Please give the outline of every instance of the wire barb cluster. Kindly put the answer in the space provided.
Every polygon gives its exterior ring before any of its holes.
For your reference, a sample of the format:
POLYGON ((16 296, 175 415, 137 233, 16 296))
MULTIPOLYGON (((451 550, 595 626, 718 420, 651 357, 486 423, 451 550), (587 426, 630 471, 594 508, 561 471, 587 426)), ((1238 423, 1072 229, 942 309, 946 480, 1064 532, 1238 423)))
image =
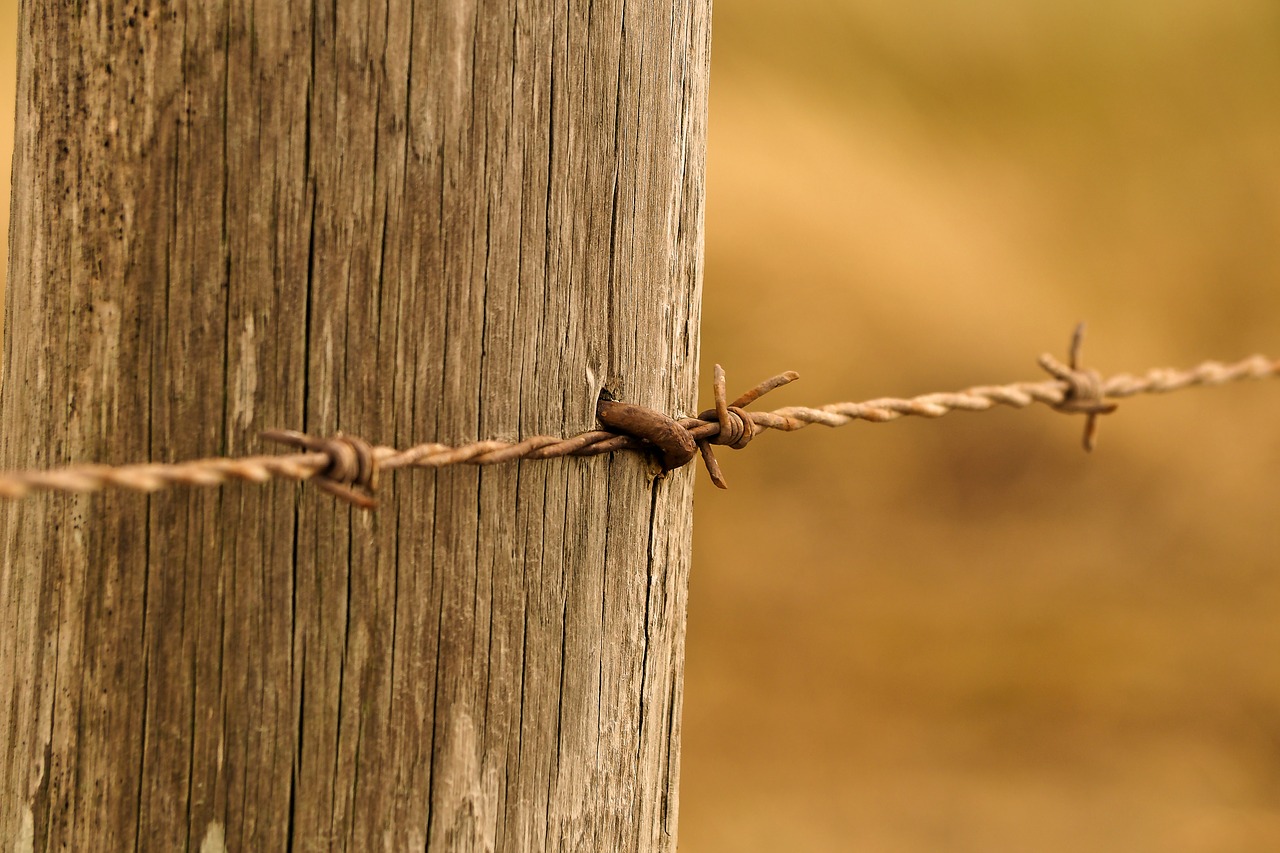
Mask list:
POLYGON ((794 371, 777 375, 728 403, 723 368, 714 366, 714 406, 695 417, 676 420, 654 410, 605 399, 600 400, 596 415, 604 427, 567 438, 536 436, 517 442, 487 440, 456 446, 427 442, 404 450, 371 444, 357 437, 338 434, 324 439, 289 430, 266 430, 261 437, 299 449, 293 454, 204 459, 175 463, 147 463, 115 466, 87 465, 0 474, 0 498, 19 499, 38 489, 82 494, 112 487, 151 492, 179 485, 214 486, 237 480, 262 483, 272 479, 315 480, 320 487, 360 508, 373 509, 380 472, 409 467, 436 468, 459 464, 490 465, 522 459, 544 459, 632 451, 657 454, 665 471, 684 466, 700 453, 713 481, 720 488, 727 487, 711 445, 741 449, 766 428, 791 432, 815 424, 836 428, 858 420, 881 423, 907 416, 937 418, 953 411, 984 411, 1001 405, 1021 409, 1038 402, 1064 413, 1086 415, 1084 446, 1089 451, 1095 446, 1098 416, 1116 411, 1114 400, 1149 393, 1166 393, 1196 386, 1214 386, 1247 379, 1261 379, 1280 376, 1280 361, 1258 354, 1231 364, 1208 360, 1189 370, 1155 369, 1141 375, 1119 374, 1105 378, 1081 365, 1083 323, 1075 329, 1066 365, 1046 353, 1038 361, 1053 379, 974 387, 962 391, 832 404, 815 408, 788 407, 769 412, 749 412, 745 408, 768 392, 799 378, 794 371))
POLYGON ((704 411, 696 417, 677 421, 655 410, 604 399, 600 400, 597 407, 597 418, 606 426, 646 443, 660 452, 664 471, 682 467, 700 452, 713 483, 723 490, 727 485, 711 447, 716 444, 726 445, 734 449, 743 449, 760 430, 753 417, 760 413, 747 413, 744 408, 768 392, 798 379, 798 372, 788 371, 766 380, 730 403, 726 402, 726 377, 722 366, 715 364, 713 385, 715 408, 704 411))

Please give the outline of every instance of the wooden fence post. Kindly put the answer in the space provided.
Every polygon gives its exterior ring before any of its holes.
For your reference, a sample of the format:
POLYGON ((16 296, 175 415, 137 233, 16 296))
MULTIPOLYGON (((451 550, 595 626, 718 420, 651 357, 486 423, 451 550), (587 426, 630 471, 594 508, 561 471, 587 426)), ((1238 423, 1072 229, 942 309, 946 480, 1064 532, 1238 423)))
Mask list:
MULTIPOLYGON (((674 413, 695 411, 710 2, 393 2, 389 4, 24 2, 21 9, 12 247, 0 407, 3 468, 259 453, 261 428, 351 433, 389 444, 574 433, 590 427, 599 391, 674 413)), ((384 485, 376 512, 357 511, 314 488, 283 483, 140 494, 44 495, 0 507, 0 838, 9 850, 674 849, 692 470, 657 479, 652 461, 622 456, 400 473, 384 485)))

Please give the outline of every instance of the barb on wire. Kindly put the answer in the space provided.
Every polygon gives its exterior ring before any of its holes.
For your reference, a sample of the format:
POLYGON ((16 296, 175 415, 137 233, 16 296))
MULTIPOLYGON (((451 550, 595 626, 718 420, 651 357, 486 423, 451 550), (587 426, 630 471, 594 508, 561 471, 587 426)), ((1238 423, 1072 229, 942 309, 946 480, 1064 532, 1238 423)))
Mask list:
POLYGON ((287 430, 267 430, 260 434, 263 439, 324 454, 328 464, 315 474, 317 485, 326 491, 361 508, 370 509, 377 505, 373 495, 377 487, 378 466, 371 446, 362 439, 337 433, 328 439, 318 439, 303 433, 287 430))
POLYGON ((1119 405, 1104 401, 1103 380, 1097 371, 1083 369, 1081 354, 1085 325, 1082 321, 1075 329, 1070 346, 1068 364, 1064 365, 1049 354, 1041 354, 1039 361, 1041 367, 1068 385, 1063 401, 1053 407, 1063 413, 1082 413, 1087 416, 1083 439, 1083 446, 1086 451, 1091 451, 1095 448, 1098 416, 1114 412, 1119 405))
POLYGON ((1021 409, 1038 402, 1064 413, 1086 415, 1084 447, 1094 448, 1098 416, 1116 411, 1115 399, 1280 375, 1280 361, 1259 354, 1228 365, 1210 360, 1188 370, 1154 369, 1141 375, 1119 374, 1106 378, 1082 365, 1083 323, 1075 328, 1066 365, 1046 353, 1038 361, 1053 379, 977 387, 955 392, 832 404, 819 407, 788 407, 769 412, 746 411, 746 407, 767 393, 798 378, 791 370, 765 381, 728 403, 724 370, 716 364, 713 383, 715 406, 692 418, 674 419, 656 410, 601 398, 596 417, 605 428, 566 438, 535 436, 519 442, 488 440, 457 446, 427 443, 400 450, 339 433, 326 439, 288 430, 267 430, 261 437, 297 448, 300 452, 282 455, 203 459, 170 464, 88 465, 0 474, 0 498, 18 499, 35 490, 90 492, 112 487, 151 492, 177 485, 214 486, 237 480, 262 483, 272 479, 315 480, 320 487, 360 508, 374 508, 379 472, 408 467, 438 468, 458 464, 489 465, 522 459, 533 460, 632 451, 656 454, 665 471, 684 466, 700 453, 715 485, 727 487, 711 445, 741 449, 766 428, 791 432, 814 424, 837 428, 857 420, 881 423, 907 416, 937 418, 953 411, 984 411, 1001 405, 1021 409))
POLYGON ((713 483, 722 490, 728 487, 711 448, 713 444, 727 445, 733 449, 743 449, 758 432, 752 413, 746 412, 744 408, 768 392, 798 379, 799 375, 793 371, 788 371, 766 380, 730 403, 726 403, 726 377, 722 366, 715 364, 713 385, 715 408, 700 413, 697 417, 676 421, 654 410, 603 399, 597 405, 597 417, 605 426, 646 442, 661 451, 664 471, 681 467, 692 459, 696 452, 700 452, 713 483))

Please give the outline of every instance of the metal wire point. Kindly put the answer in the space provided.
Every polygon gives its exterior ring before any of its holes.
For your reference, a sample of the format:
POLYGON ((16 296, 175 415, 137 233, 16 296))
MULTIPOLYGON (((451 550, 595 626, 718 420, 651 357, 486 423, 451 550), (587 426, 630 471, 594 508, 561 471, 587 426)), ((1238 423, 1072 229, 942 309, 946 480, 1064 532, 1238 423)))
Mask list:
POLYGON ((1068 356, 1069 362, 1066 366, 1049 354, 1042 354, 1038 360, 1042 368, 1068 385, 1062 401, 1052 406, 1055 410, 1070 414, 1081 413, 1087 415, 1083 436, 1083 448, 1090 453, 1096 445, 1097 424, 1099 415, 1112 413, 1118 408, 1118 404, 1106 402, 1104 384, 1101 375, 1095 370, 1083 368, 1081 357, 1085 325, 1080 321, 1073 332, 1068 356))
POLYGON ((800 375, 794 371, 786 371, 762 382, 730 403, 726 402, 726 375, 721 365, 717 363, 714 367, 713 386, 715 408, 700 413, 697 419, 706 422, 714 422, 719 428, 715 434, 698 441, 698 447, 711 480, 718 488, 727 489, 727 484, 711 446, 717 444, 739 449, 745 448, 759 430, 751 414, 743 408, 758 399, 768 392, 798 379, 800 375))

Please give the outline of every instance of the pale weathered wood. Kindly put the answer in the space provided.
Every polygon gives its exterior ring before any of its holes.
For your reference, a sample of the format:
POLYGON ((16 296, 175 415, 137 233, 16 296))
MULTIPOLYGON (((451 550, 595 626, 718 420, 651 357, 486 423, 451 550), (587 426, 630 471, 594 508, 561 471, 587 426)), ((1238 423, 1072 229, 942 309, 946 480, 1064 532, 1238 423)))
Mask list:
MULTIPOLYGON (((1 405, 4 468, 258 452, 258 429, 346 430, 387 444, 572 433, 591 427, 598 392, 684 414, 695 408, 710 2, 394 2, 390 4, 43 4, 22 4, 11 264, 1 405)), ((660 849, 674 848, 681 685, 692 484, 690 469, 656 480, 654 464, 632 455, 396 475, 375 514, 356 512, 318 490, 286 484, 76 497, 48 495, 0 507, 4 546, 0 583, 0 833, 5 850, 660 849)))

